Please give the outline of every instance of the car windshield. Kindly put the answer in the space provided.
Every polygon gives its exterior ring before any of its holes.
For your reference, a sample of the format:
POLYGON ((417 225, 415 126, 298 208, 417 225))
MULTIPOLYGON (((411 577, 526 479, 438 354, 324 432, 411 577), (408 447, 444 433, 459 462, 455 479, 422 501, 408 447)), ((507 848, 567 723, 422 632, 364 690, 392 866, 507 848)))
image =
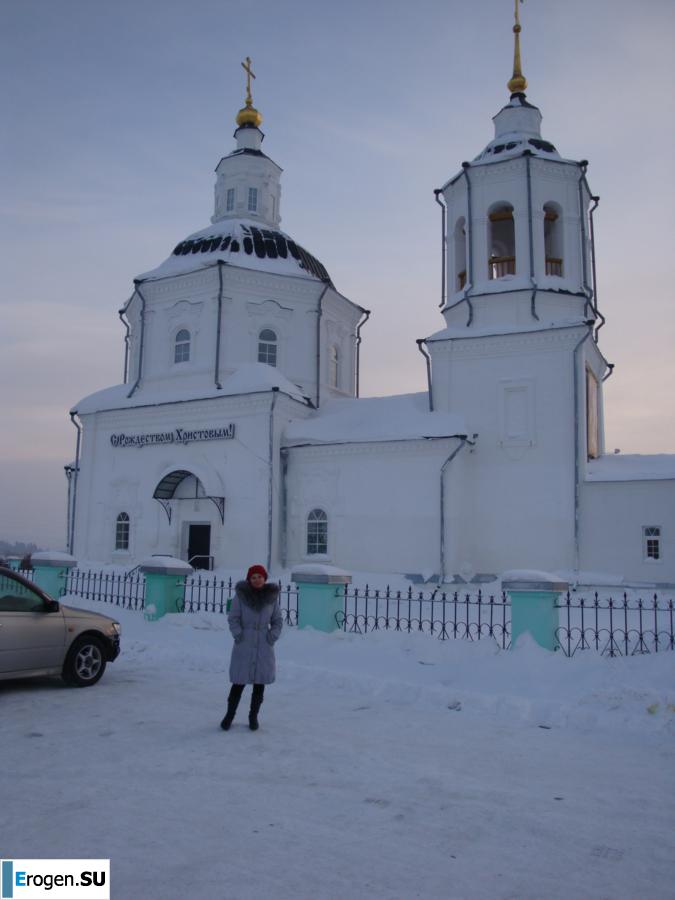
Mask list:
POLYGON ((0 577, 0 612, 33 612, 42 611, 45 607, 43 599, 40 595, 27 585, 16 579, 3 573, 0 577))

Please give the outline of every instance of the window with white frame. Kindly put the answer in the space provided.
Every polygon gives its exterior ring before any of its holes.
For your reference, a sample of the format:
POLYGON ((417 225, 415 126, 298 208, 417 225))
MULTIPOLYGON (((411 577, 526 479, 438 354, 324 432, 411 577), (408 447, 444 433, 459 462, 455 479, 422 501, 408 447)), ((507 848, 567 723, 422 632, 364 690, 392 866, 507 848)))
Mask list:
POLYGON ((233 211, 235 204, 235 188, 228 188, 226 196, 226 211, 233 211))
POLYGON ((190 357, 190 348, 191 340, 190 333, 187 329, 182 329, 177 332, 175 339, 174 358, 174 363, 180 363, 189 361, 190 357))
POLYGON ((329 383, 331 387, 338 388, 339 386, 339 354, 337 346, 331 345, 329 349, 329 383))
POLYGON ((257 211, 258 199, 258 192, 257 188, 250 187, 248 193, 248 210, 252 212, 257 211))
POLYGON ((259 333, 258 348, 258 362, 267 364, 276 368, 277 362, 277 335, 272 329, 264 329, 259 333))
POLYGON ((307 520, 307 555, 326 555, 328 551, 328 523, 327 514, 321 509, 313 509, 309 514, 307 520))
POLYGON ((127 551, 129 548, 130 522, 129 515, 125 512, 121 512, 116 519, 115 542, 115 551, 127 551))
POLYGON ((661 530, 660 526, 643 526, 643 547, 644 559, 647 561, 657 561, 661 559, 661 530))

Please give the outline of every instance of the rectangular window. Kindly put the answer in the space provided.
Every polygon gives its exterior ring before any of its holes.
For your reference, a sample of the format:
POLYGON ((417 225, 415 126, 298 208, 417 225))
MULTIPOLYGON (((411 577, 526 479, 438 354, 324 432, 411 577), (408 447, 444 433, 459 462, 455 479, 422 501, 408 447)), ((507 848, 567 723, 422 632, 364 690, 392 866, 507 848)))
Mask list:
POLYGON ((233 211, 235 202, 235 192, 234 188, 227 189, 226 202, 226 211, 233 211))
POLYGON ((258 349, 258 362, 266 364, 276 368, 277 362, 277 347, 275 343, 260 341, 258 349))
POLYGON ((248 194, 248 210, 253 212, 257 211, 257 196, 258 192, 256 188, 250 187, 248 194))
POLYGON ((599 456, 599 430, 598 407, 598 382, 591 370, 586 368, 586 416, 587 438, 587 458, 594 459, 599 456))
POLYGON ((661 528, 658 526, 645 526, 643 529, 643 545, 644 559, 648 561, 657 561, 661 559, 660 548, 661 528))

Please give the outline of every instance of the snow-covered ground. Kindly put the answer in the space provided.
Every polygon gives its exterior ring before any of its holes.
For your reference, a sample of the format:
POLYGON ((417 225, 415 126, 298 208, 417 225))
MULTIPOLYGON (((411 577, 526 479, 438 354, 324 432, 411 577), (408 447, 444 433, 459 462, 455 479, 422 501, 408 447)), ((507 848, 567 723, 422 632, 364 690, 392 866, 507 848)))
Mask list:
POLYGON ((259 732, 249 732, 243 707, 230 732, 221 732, 231 642, 224 615, 174 615, 150 624, 140 614, 72 597, 72 604, 116 615, 123 624, 123 652, 96 687, 77 691, 52 680, 1 683, 3 782, 0 807, 3 857, 110 857, 114 900, 213 900, 409 898, 673 898, 675 866, 675 653, 610 659, 586 653, 567 659, 526 642, 507 653, 489 642, 439 641, 427 635, 374 632, 365 636, 285 628, 277 648, 278 682, 267 690, 259 732))

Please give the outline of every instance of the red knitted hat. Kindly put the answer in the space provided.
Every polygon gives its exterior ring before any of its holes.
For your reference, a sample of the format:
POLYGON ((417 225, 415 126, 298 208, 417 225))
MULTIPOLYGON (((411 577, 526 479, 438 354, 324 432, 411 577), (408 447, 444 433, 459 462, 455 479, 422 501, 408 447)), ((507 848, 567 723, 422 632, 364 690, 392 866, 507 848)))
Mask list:
POLYGON ((264 566, 260 564, 256 564, 251 566, 248 570, 246 580, 249 581, 252 575, 257 574, 262 575, 266 582, 268 574, 264 566))

